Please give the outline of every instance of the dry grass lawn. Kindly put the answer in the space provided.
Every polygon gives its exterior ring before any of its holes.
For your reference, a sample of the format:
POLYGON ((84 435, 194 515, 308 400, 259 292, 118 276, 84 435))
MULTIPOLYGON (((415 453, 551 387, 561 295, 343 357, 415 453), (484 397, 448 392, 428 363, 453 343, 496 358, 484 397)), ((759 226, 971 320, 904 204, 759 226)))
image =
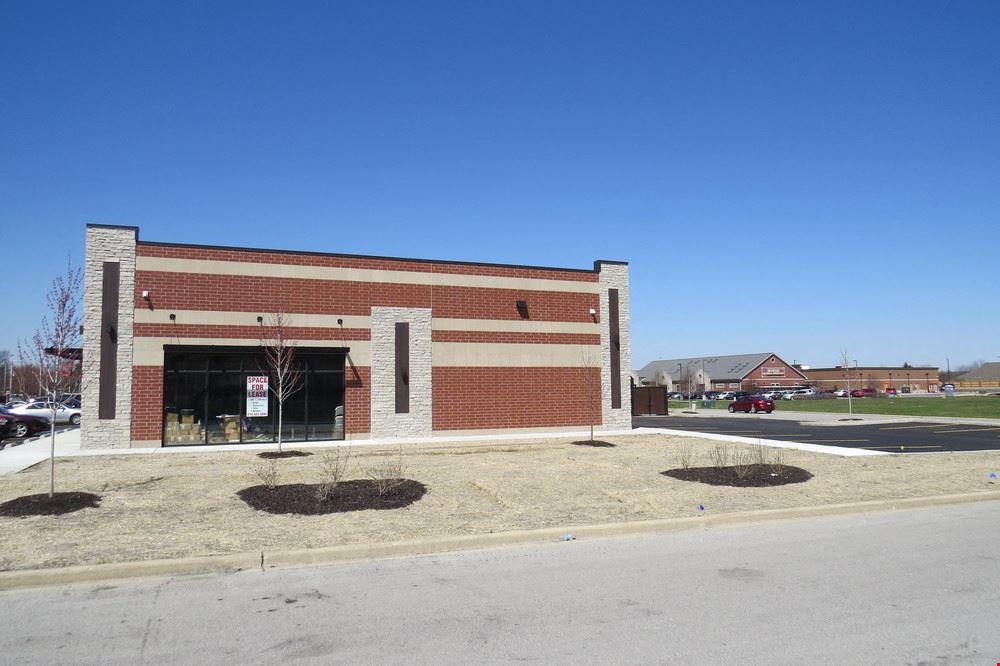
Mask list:
MULTIPOLYGON (((235 495, 239 489, 260 483, 250 470, 262 461, 249 451, 64 458, 56 461, 57 489, 102 494, 102 506, 60 516, 0 518, 0 571, 256 551, 274 551, 530 529, 701 515, 698 504, 712 514, 1000 490, 988 473, 1000 471, 1000 452, 844 458, 784 449, 784 463, 808 469, 815 477, 806 483, 766 488, 717 487, 667 478, 659 472, 680 466, 682 448, 693 448, 693 466, 708 466, 715 442, 664 435, 613 437, 616 448, 575 447, 569 439, 404 446, 405 475, 429 486, 424 498, 405 509, 310 516, 272 515, 252 510, 235 495)), ((47 490, 47 462, 0 481, 0 501, 47 490)), ((281 483, 318 483, 323 449, 310 449, 315 455, 278 461, 281 483)), ((363 478, 363 467, 395 456, 396 448, 355 447, 355 478, 363 478)))

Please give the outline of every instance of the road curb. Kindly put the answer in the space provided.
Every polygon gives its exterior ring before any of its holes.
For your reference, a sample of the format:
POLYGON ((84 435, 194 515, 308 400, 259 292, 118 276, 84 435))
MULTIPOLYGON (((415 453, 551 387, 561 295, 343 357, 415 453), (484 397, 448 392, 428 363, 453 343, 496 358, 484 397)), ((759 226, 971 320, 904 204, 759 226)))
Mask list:
POLYGON ((619 537, 807 518, 914 509, 982 501, 1000 501, 1000 490, 935 496, 897 499, 720 514, 711 514, 708 506, 705 513, 698 516, 592 525, 556 527, 476 535, 448 536, 416 540, 373 544, 359 544, 268 553, 257 551, 224 555, 72 566, 60 568, 23 570, 0 572, 0 591, 25 588, 55 586, 136 578, 219 573, 326 565, 378 559, 386 559, 557 542, 570 533, 575 540, 619 537))

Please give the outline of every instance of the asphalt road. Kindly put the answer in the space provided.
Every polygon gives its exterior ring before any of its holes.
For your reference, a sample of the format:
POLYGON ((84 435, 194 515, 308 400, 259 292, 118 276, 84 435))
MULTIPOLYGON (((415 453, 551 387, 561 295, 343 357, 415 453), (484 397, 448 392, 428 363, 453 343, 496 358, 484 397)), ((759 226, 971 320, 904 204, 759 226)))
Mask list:
POLYGON ((732 416, 708 417, 659 416, 633 417, 633 427, 662 428, 790 441, 820 445, 867 449, 890 452, 918 453, 935 452, 1000 450, 1000 426, 947 423, 908 422, 856 425, 823 425, 771 418, 767 415, 736 414, 732 416))
POLYGON ((548 545, 308 568, 1 592, 0 662, 21 664, 258 663, 345 663, 454 664, 534 661, 543 663, 850 664, 992 664, 1000 661, 999 589, 996 526, 1000 520, 1000 501, 916 510, 790 521, 603 540, 559 542, 548 545))

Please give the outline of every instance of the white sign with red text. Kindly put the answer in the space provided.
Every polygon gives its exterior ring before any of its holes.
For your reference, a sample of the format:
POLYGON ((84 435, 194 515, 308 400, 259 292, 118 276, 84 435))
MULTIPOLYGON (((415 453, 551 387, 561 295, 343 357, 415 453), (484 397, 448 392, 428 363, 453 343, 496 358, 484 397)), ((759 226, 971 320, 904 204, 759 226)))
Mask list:
POLYGON ((246 417, 264 417, 268 416, 268 376, 247 376, 246 399, 246 417))

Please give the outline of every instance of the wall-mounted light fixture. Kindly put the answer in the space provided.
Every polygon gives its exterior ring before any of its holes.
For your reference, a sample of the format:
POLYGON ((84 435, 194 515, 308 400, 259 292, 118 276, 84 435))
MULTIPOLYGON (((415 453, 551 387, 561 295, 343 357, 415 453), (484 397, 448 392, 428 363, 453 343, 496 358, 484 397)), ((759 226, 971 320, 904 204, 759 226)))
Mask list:
POLYGON ((517 300, 515 304, 517 310, 519 314, 522 318, 528 318, 529 315, 528 310, 528 303, 524 300, 517 300))
POLYGON ((263 322, 263 317, 261 316, 257 316, 256 321, 260 324, 264 323, 263 322))
POLYGON ((147 290, 143 290, 141 293, 142 299, 148 301, 150 300, 150 292, 147 290))
POLYGON ((596 316, 596 309, 592 308, 589 309, 589 314, 592 316, 596 316))
POLYGON ((176 320, 176 314, 174 313, 170 313, 169 315, 169 319, 173 322, 177 321, 176 320))
POLYGON ((343 326, 343 320, 342 318, 338 318, 337 320, 337 324, 341 326, 343 326))

